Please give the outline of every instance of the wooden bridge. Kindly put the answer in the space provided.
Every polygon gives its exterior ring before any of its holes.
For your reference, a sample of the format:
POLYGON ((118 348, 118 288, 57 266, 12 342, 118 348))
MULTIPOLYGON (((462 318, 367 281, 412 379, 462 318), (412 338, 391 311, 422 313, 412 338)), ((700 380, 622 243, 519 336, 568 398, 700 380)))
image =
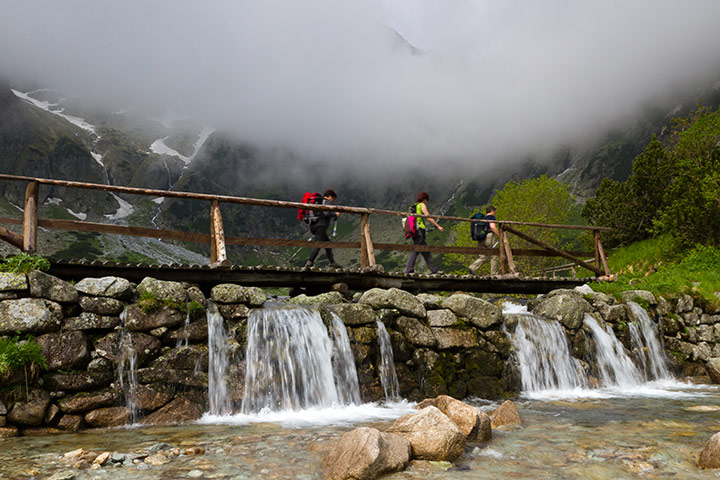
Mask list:
MULTIPOLYGON (((23 251, 33 253, 37 251, 38 227, 64 230, 114 234, 210 244, 210 264, 206 266, 168 265, 133 265, 110 262, 53 262, 50 273, 65 278, 80 278, 90 276, 118 275, 139 281, 146 276, 172 280, 180 280, 206 285, 228 282, 262 286, 322 288, 341 283, 352 289, 393 286, 413 291, 456 290, 504 293, 543 293, 556 288, 567 288, 593 280, 613 280, 599 236, 600 232, 611 230, 607 227, 545 224, 499 220, 495 220, 500 234, 498 248, 395 244, 373 242, 370 221, 370 215, 407 216, 406 212, 336 205, 309 205, 304 203, 197 193, 148 189, 1 174, 0 180, 26 183, 23 218, 0 218, 0 224, 21 226, 21 234, 0 226, 0 238, 23 251), (39 190, 41 185, 167 198, 178 198, 209 203, 210 220, 209 233, 201 233, 73 220, 43 219, 38 217, 39 190), (236 204, 275 208, 331 211, 360 216, 360 234, 357 242, 320 242, 283 238, 228 237, 224 234, 221 204, 236 204), (226 245, 236 245, 352 249, 359 250, 359 268, 338 270, 313 268, 307 269, 276 267, 251 267, 232 265, 227 258, 226 245), (410 275, 385 273, 375 259, 375 250, 407 251, 499 256, 501 274, 493 277, 476 277, 468 275, 410 275), (568 265, 582 267, 597 275, 591 278, 523 278, 517 271, 514 260, 516 256, 561 257, 569 261, 568 265), (518 230, 516 226, 529 226, 554 229, 588 230, 593 232, 594 252, 564 251, 518 230), (511 249, 510 234, 540 248, 534 249, 511 249)), ((430 215, 435 219, 470 223, 468 218, 450 216, 430 215)))

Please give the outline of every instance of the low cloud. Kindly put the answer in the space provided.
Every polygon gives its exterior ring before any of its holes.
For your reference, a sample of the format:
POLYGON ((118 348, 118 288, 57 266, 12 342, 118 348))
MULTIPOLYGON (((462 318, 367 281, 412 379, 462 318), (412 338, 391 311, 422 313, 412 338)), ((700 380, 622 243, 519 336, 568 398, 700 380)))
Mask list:
POLYGON ((99 2, 91 0, 39 1, 12 0, 3 3, 0 25, 0 75, 75 94, 102 108, 132 108, 182 113, 260 147, 284 148, 302 157, 375 166, 456 164, 479 173, 493 162, 583 140, 632 115, 647 103, 661 101, 680 88, 694 88, 711 82, 720 69, 717 47, 720 43, 720 2, 709 0, 686 2, 655 0, 587 2, 566 1, 518 2, 415 0, 294 0, 177 2, 168 0, 99 2))

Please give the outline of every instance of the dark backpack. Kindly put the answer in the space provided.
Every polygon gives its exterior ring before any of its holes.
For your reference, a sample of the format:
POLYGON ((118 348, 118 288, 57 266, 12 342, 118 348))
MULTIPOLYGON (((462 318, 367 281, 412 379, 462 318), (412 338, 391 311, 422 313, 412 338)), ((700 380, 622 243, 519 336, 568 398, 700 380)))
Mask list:
POLYGON ((403 226, 403 230, 405 234, 406 239, 415 237, 417 230, 417 219, 415 215, 417 210, 417 204, 415 204, 410 207, 408 211, 409 215, 403 218, 402 222, 403 226))
MULTIPOLYGON (((490 230, 489 222, 471 222, 470 227, 470 231, 472 239, 477 241, 482 240, 486 238, 487 234, 490 230)), ((481 220, 486 217, 480 211, 469 217, 473 220, 481 220)))
MULTIPOLYGON (((303 196, 302 202, 309 204, 322 204, 323 197, 320 193, 316 192, 312 193, 307 191, 303 196)), ((298 220, 301 220, 307 223, 309 223, 317 217, 317 212, 314 210, 310 210, 302 208, 298 210, 298 220)))

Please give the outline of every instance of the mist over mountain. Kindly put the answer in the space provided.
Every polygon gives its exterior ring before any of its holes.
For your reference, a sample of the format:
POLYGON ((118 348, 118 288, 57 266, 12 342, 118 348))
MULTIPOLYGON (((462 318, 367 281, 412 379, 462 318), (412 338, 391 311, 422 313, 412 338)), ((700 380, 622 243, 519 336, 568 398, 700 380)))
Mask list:
MULTIPOLYGON (((419 190, 430 191, 433 211, 447 213, 483 205, 507 180, 549 173, 569 183, 581 198, 590 195, 604 177, 623 179, 653 133, 663 136, 672 117, 689 113, 700 99, 708 106, 720 105, 720 59, 714 54, 720 35, 714 24, 720 11, 717 1, 697 1, 688 6, 666 1, 584 3, 568 2, 531 3, 396 1, 332 2, 328 0, 251 2, 206 2, 199 4, 130 1, 111 5, 75 0, 5 3, 0 21, 0 172, 141 187, 299 200, 303 192, 335 188, 340 194, 339 203, 405 210, 419 190)), ((95 193, 89 197, 67 189, 42 189, 44 215, 206 232, 209 211, 182 202, 95 193)), ((227 234, 266 236, 278 231, 295 238, 305 233, 289 209, 268 217, 232 207, 225 215, 227 234)), ((16 216, 25 187, 2 183, 2 211, 16 216)), ((123 249, 104 238, 81 239, 109 258, 123 249)), ((283 253, 268 250, 236 254, 261 260, 283 253)), ((207 254, 204 247, 194 248, 184 258, 207 254)), ((343 235, 354 236, 354 222, 343 235)))

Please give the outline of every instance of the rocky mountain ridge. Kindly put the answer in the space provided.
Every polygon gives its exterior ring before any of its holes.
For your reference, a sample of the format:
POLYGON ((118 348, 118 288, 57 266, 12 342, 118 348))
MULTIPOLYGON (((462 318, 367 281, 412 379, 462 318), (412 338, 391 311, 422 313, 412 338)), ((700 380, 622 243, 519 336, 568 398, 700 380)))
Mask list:
MULTIPOLYGON (((450 214, 481 206, 507 181, 547 173, 569 183, 581 198, 591 195, 604 177, 623 179, 630 173, 633 158, 643 150, 653 132, 662 138, 672 117, 689 113, 700 98, 713 108, 720 104, 720 81, 703 92, 690 94, 669 111, 660 108, 648 109, 645 115, 607 133, 604 140, 589 147, 561 149, 548 156, 527 159, 518 167, 490 172, 445 171, 441 177, 435 172, 394 172, 391 165, 380 179, 360 174, 361 167, 329 165, 297 158, 291 151, 264 151, 250 144, 239 142, 226 132, 193 123, 188 119, 166 114, 149 118, 126 110, 108 113, 92 111, 77 100, 46 89, 26 90, 0 80, 0 173, 149 188, 298 201, 306 190, 316 191, 331 187, 340 193, 339 204, 405 210, 419 190, 432 190, 433 212, 450 214)), ((209 222, 209 207, 203 202, 120 195, 43 186, 40 193, 41 216, 125 224, 207 233, 209 222)), ((208 248, 204 245, 174 245, 146 238, 118 239, 108 235, 50 232, 49 239, 40 245, 43 253, 65 258, 96 258, 206 263, 208 248)), ((222 206, 226 235, 299 238, 306 234, 306 226, 296 220, 294 210, 222 206)), ((231 261, 254 264, 302 261, 297 250, 236 247, 231 248, 231 261)), ((24 183, 2 181, 1 216, 17 216, 24 197, 24 183)), ((373 231, 380 241, 402 241, 392 219, 374 218, 373 231)), ((359 233, 359 219, 343 217, 338 239, 354 239, 359 233)))

